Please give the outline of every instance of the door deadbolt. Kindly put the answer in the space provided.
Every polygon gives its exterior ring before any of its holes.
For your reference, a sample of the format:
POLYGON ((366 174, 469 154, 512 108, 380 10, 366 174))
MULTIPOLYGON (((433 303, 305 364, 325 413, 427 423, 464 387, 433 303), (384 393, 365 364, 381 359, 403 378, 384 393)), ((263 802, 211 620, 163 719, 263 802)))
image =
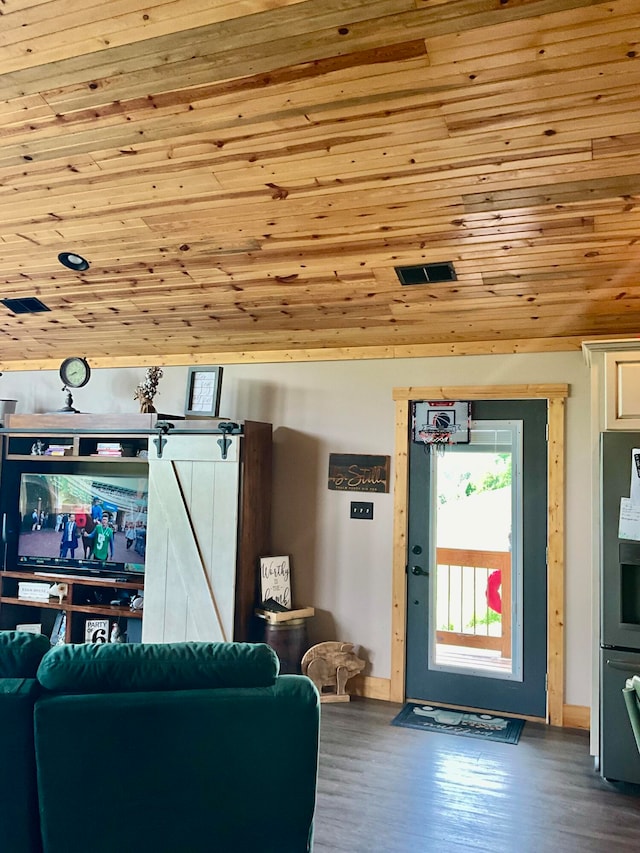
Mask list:
POLYGON ((411 570, 412 574, 418 576, 428 576, 428 571, 425 570, 421 567, 417 565, 412 565, 411 570))
POLYGON ((416 555, 420 555, 422 552, 422 548, 421 546, 416 544, 412 548, 412 553, 416 555))

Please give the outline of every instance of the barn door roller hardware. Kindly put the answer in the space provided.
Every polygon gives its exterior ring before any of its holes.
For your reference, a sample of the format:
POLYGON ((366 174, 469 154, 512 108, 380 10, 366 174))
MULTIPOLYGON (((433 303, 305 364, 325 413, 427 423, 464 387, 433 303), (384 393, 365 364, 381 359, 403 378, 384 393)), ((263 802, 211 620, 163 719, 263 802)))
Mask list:
POLYGON ((162 458, 163 453, 163 449, 167 441, 166 435, 176 426, 172 423, 167 421, 157 421, 155 427, 159 434, 153 439, 153 443, 156 445, 158 458, 162 458))
POLYGON ((218 427, 223 434, 222 438, 218 439, 217 443, 221 449, 221 458, 226 461, 229 447, 232 443, 230 436, 233 432, 239 430, 239 424, 232 422, 219 422, 218 427))

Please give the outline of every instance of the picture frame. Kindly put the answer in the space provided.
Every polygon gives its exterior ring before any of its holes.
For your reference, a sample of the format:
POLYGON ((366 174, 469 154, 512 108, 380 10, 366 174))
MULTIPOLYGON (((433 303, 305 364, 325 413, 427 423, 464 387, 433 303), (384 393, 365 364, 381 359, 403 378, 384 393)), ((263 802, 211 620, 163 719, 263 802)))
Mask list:
POLYGON ((261 598, 263 603, 272 600, 289 610, 291 609, 291 577, 289 556, 270 556, 260 557, 260 580, 261 598))
POLYGON ((109 641, 109 619, 99 618, 90 618, 85 620, 85 635, 84 639, 85 643, 105 643, 109 641))
POLYGON ((190 366, 188 370, 185 412, 185 417, 218 417, 220 400, 223 370, 222 366, 190 366))

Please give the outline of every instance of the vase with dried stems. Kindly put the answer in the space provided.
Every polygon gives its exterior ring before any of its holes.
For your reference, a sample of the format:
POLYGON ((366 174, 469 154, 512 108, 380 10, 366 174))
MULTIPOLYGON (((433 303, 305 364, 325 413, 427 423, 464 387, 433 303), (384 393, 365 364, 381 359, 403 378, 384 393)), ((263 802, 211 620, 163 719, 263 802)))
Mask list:
POLYGON ((153 401, 158 389, 159 380, 163 377, 163 371, 161 367, 149 367, 145 378, 137 387, 134 395, 134 399, 140 401, 140 413, 156 413, 153 401))

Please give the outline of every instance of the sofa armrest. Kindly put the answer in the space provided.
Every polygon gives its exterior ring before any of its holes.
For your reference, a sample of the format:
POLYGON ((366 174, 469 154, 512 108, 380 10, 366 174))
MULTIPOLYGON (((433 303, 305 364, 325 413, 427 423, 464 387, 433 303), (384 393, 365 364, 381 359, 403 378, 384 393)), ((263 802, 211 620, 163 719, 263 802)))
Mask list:
POLYGON ((34 678, 41 660, 51 647, 49 639, 45 635, 14 631, 0 631, 0 678, 34 678))
POLYGON ((34 749, 33 720, 33 710, 36 699, 40 693, 40 688, 35 679, 19 678, 0 678, 0 836, 2 849, 14 853, 38 853, 41 849, 39 816, 34 749))

